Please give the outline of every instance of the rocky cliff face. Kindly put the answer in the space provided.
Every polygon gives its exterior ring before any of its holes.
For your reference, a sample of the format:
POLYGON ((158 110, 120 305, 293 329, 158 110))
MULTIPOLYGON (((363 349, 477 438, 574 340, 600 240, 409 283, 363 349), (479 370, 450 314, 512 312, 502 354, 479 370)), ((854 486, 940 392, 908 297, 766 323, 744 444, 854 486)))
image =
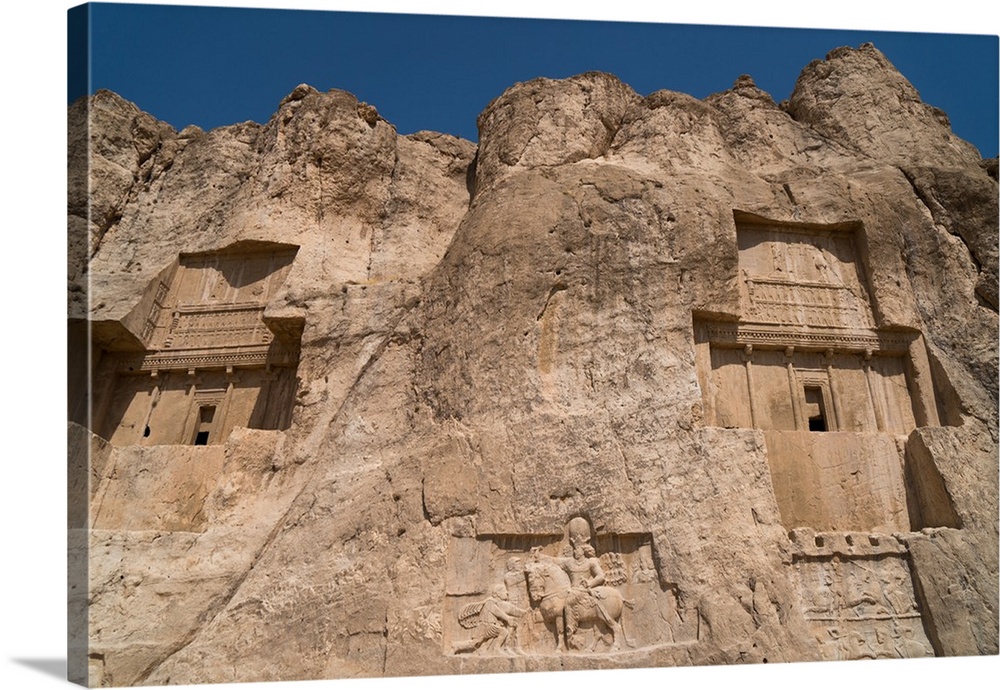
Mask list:
POLYGON ((642 97, 610 74, 589 73, 561 81, 538 79, 511 87, 481 113, 479 145, 427 131, 405 137, 348 93, 297 87, 268 123, 177 132, 107 91, 71 108, 71 161, 90 157, 89 192, 70 197, 70 228, 79 261, 71 271, 70 318, 90 321, 92 388, 93 409, 79 405, 70 435, 90 448, 88 609, 72 664, 95 686, 997 653, 997 175, 873 46, 837 50, 805 68, 788 103, 777 104, 747 77, 703 101, 665 90, 642 97))

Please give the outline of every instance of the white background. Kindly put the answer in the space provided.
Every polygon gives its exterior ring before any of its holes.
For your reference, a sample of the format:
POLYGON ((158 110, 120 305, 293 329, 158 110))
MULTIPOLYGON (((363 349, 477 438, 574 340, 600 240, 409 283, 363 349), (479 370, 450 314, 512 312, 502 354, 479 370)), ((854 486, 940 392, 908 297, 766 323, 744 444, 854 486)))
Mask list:
MULTIPOLYGON (((65 643, 65 220, 66 10, 76 3, 45 1, 7 4, 0 27, 3 79, 0 85, 3 125, 1 177, 2 200, 0 317, 3 353, 0 363, 5 440, 2 472, 4 542, 0 666, 0 689, 64 687, 65 643)), ((551 687, 722 687, 826 688, 905 683, 916 687, 953 685, 993 686, 1000 675, 1000 658, 981 658, 668 669, 357 681, 324 681, 213 686, 261 690, 328 687, 380 690, 433 687, 448 690, 551 687)), ((998 34, 998 13, 980 0, 957 0, 931 5, 933 15, 914 3, 877 3, 867 0, 828 2, 693 2, 654 11, 619 2, 590 3, 543 0, 475 3, 474 13, 492 16, 522 16, 741 25, 808 27, 998 34)), ((250 1, 201 3, 213 5, 469 14, 474 3, 423 0, 418 2, 303 0, 287 3, 250 1)), ((195 4, 164 1, 159 4, 195 4)))

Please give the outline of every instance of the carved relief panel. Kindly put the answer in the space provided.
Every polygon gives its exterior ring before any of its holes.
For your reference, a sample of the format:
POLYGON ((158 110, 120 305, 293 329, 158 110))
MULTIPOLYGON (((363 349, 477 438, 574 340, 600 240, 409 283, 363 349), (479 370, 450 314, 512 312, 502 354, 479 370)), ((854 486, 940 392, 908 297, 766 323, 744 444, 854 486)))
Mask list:
POLYGON ((148 321, 156 324, 149 343, 150 349, 184 349, 267 345, 274 336, 262 321, 264 307, 288 274, 295 255, 295 249, 277 248, 269 251, 210 253, 181 256, 167 294, 155 302, 148 321))
POLYGON ((856 260, 852 233, 756 225, 741 225, 738 230, 741 300, 741 312, 747 321, 802 326, 817 326, 847 328, 874 328, 870 303, 861 269, 856 260))
POLYGON ((934 656, 933 647, 926 633, 904 545, 888 535, 830 533, 817 535, 807 530, 797 530, 793 535, 793 564, 804 615, 825 660, 845 660, 869 658, 910 658, 934 656))
POLYGON ((690 643, 698 639, 698 612, 681 608, 676 587, 661 585, 653 562, 651 534, 607 535, 593 539, 588 521, 576 517, 568 523, 564 535, 494 535, 477 538, 454 538, 450 547, 448 579, 442 628, 445 653, 487 655, 610 654, 657 646, 690 643))

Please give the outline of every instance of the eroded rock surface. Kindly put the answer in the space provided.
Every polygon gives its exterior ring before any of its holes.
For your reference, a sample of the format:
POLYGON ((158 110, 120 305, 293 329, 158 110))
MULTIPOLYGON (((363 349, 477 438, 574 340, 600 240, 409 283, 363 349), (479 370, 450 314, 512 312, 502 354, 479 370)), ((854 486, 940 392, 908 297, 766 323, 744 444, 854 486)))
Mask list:
POLYGON ((703 101, 665 90, 643 97, 609 74, 589 73, 561 81, 539 79, 509 88, 480 115, 480 145, 427 131, 403 137, 372 108, 344 92, 295 88, 268 123, 176 132, 106 91, 71 109, 71 121, 90 114, 89 129, 70 145, 77 159, 91 146, 90 198, 70 198, 70 228, 87 234, 72 270, 70 316, 92 321, 93 409, 78 405, 72 435, 92 448, 89 522, 74 522, 89 547, 88 643, 74 653, 95 686, 997 653, 997 182, 988 165, 872 46, 839 50, 805 68, 788 103, 779 105, 747 77, 703 101))

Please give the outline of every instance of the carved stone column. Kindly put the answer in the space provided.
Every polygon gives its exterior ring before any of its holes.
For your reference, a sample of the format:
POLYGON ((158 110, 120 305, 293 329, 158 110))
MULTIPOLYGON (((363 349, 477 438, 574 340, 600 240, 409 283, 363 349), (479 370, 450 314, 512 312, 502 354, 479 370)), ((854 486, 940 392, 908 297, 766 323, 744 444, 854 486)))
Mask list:
POLYGON ((748 389, 749 406, 751 419, 751 428, 759 428, 755 399, 755 390, 752 365, 753 347, 751 343, 744 346, 743 355, 743 359, 745 366, 748 389))
POLYGON ((140 434, 140 438, 137 442, 142 445, 148 445, 147 439, 149 435, 146 430, 149 429, 153 413, 160 396, 160 385, 161 381, 158 370, 154 369, 149 375, 153 382, 153 387, 150 396, 150 400, 140 434))
POLYGON ((827 349, 824 353, 827 375, 829 382, 829 389, 832 406, 833 420, 832 430, 844 430, 842 424, 843 416, 840 409, 839 397, 834 387, 833 358, 834 353, 832 349, 827 349))
POLYGON ((800 430, 809 428, 803 417, 801 406, 799 387, 796 378, 793 364, 794 346, 790 346, 785 349, 786 364, 793 414, 796 429, 800 430))
POLYGON ((880 433, 886 431, 885 415, 876 389, 875 374, 872 370, 872 349, 867 349, 862 356, 862 367, 865 373, 870 398, 876 421, 877 429, 880 433))

